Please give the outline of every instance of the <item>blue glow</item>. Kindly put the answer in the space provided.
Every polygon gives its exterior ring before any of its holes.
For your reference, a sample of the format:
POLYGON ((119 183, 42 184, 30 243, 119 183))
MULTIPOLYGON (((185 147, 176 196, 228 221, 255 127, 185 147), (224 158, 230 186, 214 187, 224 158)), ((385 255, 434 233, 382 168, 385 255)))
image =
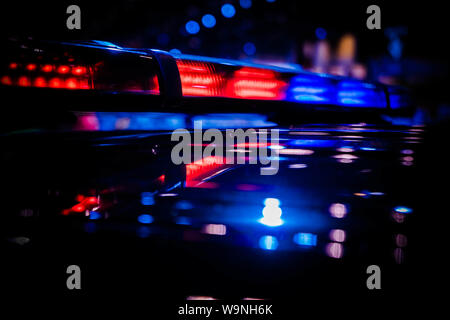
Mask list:
POLYGON ((194 208, 193 204, 190 202, 185 200, 181 200, 176 203, 175 208, 181 210, 189 210, 194 208))
POLYGON ((387 108, 387 101, 386 96, 382 88, 378 88, 373 84, 357 81, 359 80, 343 80, 338 83, 338 87, 337 104, 343 106, 356 107, 360 106, 367 107, 387 108))
POLYGON ((186 30, 189 34, 196 34, 200 31, 200 27, 198 23, 195 21, 191 20, 187 22, 185 26, 186 30))
POLYGON ((247 9, 251 7, 252 5, 252 0, 240 0, 239 2, 241 7, 245 9, 247 9))
POLYGON ((361 147, 361 150, 366 151, 375 151, 378 149, 371 147, 361 147))
POLYGON ((295 233, 293 240, 296 244, 304 246, 316 246, 317 242, 317 235, 310 233, 297 233, 296 235, 295 233))
POLYGON ((277 0, 265 0, 269 3, 273 3, 277 0))
POLYGON ((128 112, 98 112, 91 115, 96 118, 97 127, 93 127, 92 130, 106 131, 123 130, 173 130, 185 127, 186 123, 186 115, 182 114, 161 113, 155 112, 138 112, 134 113, 128 112))
POLYGON ((403 206, 398 206, 394 208, 394 212, 395 211, 399 213, 405 214, 409 214, 412 213, 413 210, 411 208, 403 206))
POLYGON ((279 145, 271 145, 267 148, 274 150, 278 150, 285 149, 286 147, 279 145))
POLYGON ((141 195, 141 201, 142 205, 147 206, 153 205, 155 203, 153 195, 151 192, 142 192, 141 195))
POLYGON ((224 4, 221 9, 221 11, 224 17, 228 18, 232 18, 235 15, 236 11, 233 5, 229 4, 224 4))
POLYGON ((326 30, 323 28, 317 28, 315 31, 315 33, 318 39, 322 40, 326 38, 327 34, 326 30))
POLYGON ((250 128, 265 127, 276 126, 276 123, 267 121, 267 116, 259 114, 252 114, 234 113, 224 114, 219 113, 215 114, 205 114, 192 117, 192 122, 197 121, 201 121, 202 127, 203 129, 210 128, 219 128, 217 129, 226 128, 250 128))
POLYGON ((267 235, 266 236, 262 236, 259 240, 259 247, 265 250, 276 250, 278 247, 278 241, 276 237, 267 235))
POLYGON ((140 226, 137 230, 137 236, 141 238, 146 238, 150 236, 151 232, 150 228, 146 226, 140 226))
POLYGON ((210 14, 207 14, 202 17, 202 24, 207 28, 213 28, 216 24, 216 20, 214 16, 210 14))
POLYGON ((255 54, 256 52, 256 46, 251 42, 246 42, 243 47, 243 51, 248 55, 250 56, 255 54))
POLYGON ((89 219, 92 220, 97 220, 101 218, 101 214, 95 211, 91 211, 89 215, 89 219))
POLYGON ((97 227, 96 223, 92 222, 89 222, 85 224, 84 227, 85 232, 90 233, 95 233, 97 231, 97 227))
POLYGON ((143 214, 138 216, 138 222, 145 224, 150 224, 152 223, 154 219, 151 215, 147 214, 143 214))
POLYGON ((174 48, 172 49, 168 52, 175 54, 181 54, 181 51, 178 49, 174 48))
POLYGON ((290 101, 305 102, 316 104, 334 104, 336 97, 335 87, 333 79, 311 74, 300 74, 292 79, 286 94, 286 100, 290 101))

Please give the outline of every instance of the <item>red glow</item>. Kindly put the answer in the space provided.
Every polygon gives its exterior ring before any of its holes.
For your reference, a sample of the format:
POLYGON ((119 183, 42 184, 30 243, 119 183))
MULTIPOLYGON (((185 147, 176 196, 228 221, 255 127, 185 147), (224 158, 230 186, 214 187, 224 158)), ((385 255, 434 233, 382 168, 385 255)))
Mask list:
POLYGON ((97 197, 87 197, 85 200, 86 203, 89 204, 98 204, 98 200, 97 197))
POLYGON ((18 65, 17 63, 13 62, 11 64, 10 62, 9 68, 12 69, 17 69, 18 65))
POLYGON ((45 72, 51 72, 53 70, 53 66, 51 65, 45 65, 42 67, 42 71, 45 72))
POLYGON ((47 84, 45 78, 41 77, 37 77, 34 82, 34 86, 39 87, 46 87, 47 84))
POLYGON ((205 178, 207 178, 213 175, 222 169, 226 166, 224 157, 213 156, 209 156, 200 160, 198 160, 186 165, 186 182, 189 187, 189 183, 195 181, 199 181, 205 178))
POLYGON ((76 196, 75 200, 78 202, 79 202, 83 201, 85 197, 82 195, 80 194, 76 196))
POLYGON ((72 71, 73 74, 76 75, 84 75, 86 72, 86 68, 82 66, 77 66, 79 67, 74 67, 72 71))
POLYGON ((81 212, 86 211, 86 207, 84 206, 85 205, 80 204, 76 205, 72 207, 72 211, 79 212, 81 212))
POLYGON ((158 177, 157 180, 159 183, 164 184, 165 180, 165 175, 162 175, 158 177))
POLYGON ((155 94, 159 94, 160 92, 159 84, 158 79, 156 75, 155 74, 151 80, 150 87, 150 91, 155 94))
POLYGON ((78 89, 79 87, 77 79, 73 78, 70 78, 65 81, 65 87, 69 89, 78 89))
POLYGON ((61 74, 65 74, 69 72, 70 68, 67 66, 63 65, 63 66, 58 67, 57 72, 61 74))
POLYGON ((22 76, 20 77, 19 77, 18 81, 18 85, 21 86, 30 86, 30 79, 28 77, 22 76))
POLYGON ((11 78, 7 76, 3 76, 1 79, 1 83, 5 85, 11 85, 12 83, 12 82, 11 78))
POLYGON ((34 64, 28 64, 26 67, 26 69, 30 71, 34 71, 36 69, 36 65, 34 64))
POLYGON ((195 61, 177 60, 177 65, 179 70, 182 87, 183 96, 208 96, 213 97, 222 96, 222 90, 224 79, 222 76, 215 72, 214 65, 210 63, 200 62, 195 61))
POLYGON ((274 71, 249 67, 244 67, 234 72, 233 78, 228 82, 227 91, 227 96, 234 98, 254 99, 267 100, 282 100, 284 97, 284 87, 288 84, 283 81, 277 79, 277 75, 274 71))

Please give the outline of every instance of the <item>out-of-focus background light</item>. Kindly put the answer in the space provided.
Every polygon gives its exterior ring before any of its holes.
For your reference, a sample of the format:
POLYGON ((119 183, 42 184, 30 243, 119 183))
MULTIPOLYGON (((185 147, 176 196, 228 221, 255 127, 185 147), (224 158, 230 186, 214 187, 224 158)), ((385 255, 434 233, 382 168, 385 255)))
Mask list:
POLYGON ((199 24, 195 21, 191 20, 187 22, 185 27, 187 32, 190 34, 197 34, 200 30, 200 28, 199 24))
POLYGON ((240 0, 239 2, 241 7, 245 9, 249 9, 252 5, 252 0, 240 0))
POLYGON ((202 18, 202 24, 207 28, 213 28, 216 24, 216 20, 214 16, 210 14, 205 14, 202 18))
POLYGON ((228 4, 224 4, 221 9, 222 15, 227 18, 231 18, 235 15, 236 11, 235 7, 231 4, 227 3, 228 4))

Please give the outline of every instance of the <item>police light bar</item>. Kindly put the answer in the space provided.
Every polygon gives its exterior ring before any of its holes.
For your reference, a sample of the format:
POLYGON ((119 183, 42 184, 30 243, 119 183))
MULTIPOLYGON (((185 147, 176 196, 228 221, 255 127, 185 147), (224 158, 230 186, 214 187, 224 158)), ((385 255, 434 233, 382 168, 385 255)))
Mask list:
POLYGON ((181 54, 172 54, 158 50, 120 48, 112 44, 98 41, 91 41, 83 43, 46 43, 30 46, 16 44, 8 47, 6 61, 2 61, 0 83, 5 86, 33 87, 57 89, 105 91, 115 93, 129 93, 164 96, 165 101, 177 103, 180 99, 203 98, 217 98, 262 101, 285 101, 297 104, 388 109, 404 108, 410 104, 408 93, 404 89, 355 79, 308 72, 299 69, 293 69, 181 54))

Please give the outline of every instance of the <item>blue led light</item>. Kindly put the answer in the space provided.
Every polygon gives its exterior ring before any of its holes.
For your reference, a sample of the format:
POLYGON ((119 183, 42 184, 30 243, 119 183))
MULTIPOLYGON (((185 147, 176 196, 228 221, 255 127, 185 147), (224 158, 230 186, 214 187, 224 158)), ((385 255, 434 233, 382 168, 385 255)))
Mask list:
POLYGON ((394 211, 400 213, 404 214, 408 214, 412 213, 413 210, 411 208, 403 206, 396 206, 394 209, 394 211))
POLYGON ((143 214, 138 216, 138 222, 145 224, 151 224, 153 222, 154 218, 150 215, 146 214, 143 214))
POLYGON ((278 206, 282 203, 276 198, 266 198, 264 201, 265 208, 264 206, 262 213, 263 217, 257 221, 260 223, 270 227, 274 227, 281 226, 284 222, 281 218, 282 213, 282 209, 278 206))
POLYGON ((96 220, 101 218, 101 214, 95 211, 91 211, 89 215, 89 219, 92 220, 96 220))
POLYGON ((207 14, 202 17, 202 24, 207 28, 213 28, 216 24, 216 20, 214 16, 210 14, 207 14))
POLYGON ((256 49, 255 45, 251 42, 246 42, 243 47, 243 51, 248 55, 250 56, 255 54, 256 53, 256 49))
POLYGON ((286 100, 291 101, 303 102, 315 104, 334 104, 336 99, 336 91, 334 83, 331 78, 308 74, 300 74, 292 79, 286 94, 286 100))
POLYGON ((317 242, 317 235, 310 233, 298 233, 294 235, 293 241, 297 244, 303 246, 316 246, 317 242))
POLYGON ((326 30, 323 28, 317 28, 315 31, 315 33, 318 39, 322 40, 326 38, 327 34, 326 30))
POLYGON ((221 9, 222 15, 227 18, 231 18, 235 15, 236 11, 233 5, 229 4, 224 4, 221 9))
POLYGON ((262 236, 259 240, 259 247, 265 250, 276 250, 278 247, 278 241, 276 237, 267 235, 266 236, 262 236))
POLYGON ((279 207, 281 204, 280 200, 276 198, 265 198, 263 202, 266 207, 279 207))
POLYGON ((245 9, 247 9, 251 7, 252 5, 252 0, 240 0, 239 2, 241 7, 245 9))
POLYGON ((153 195, 151 192, 142 192, 141 195, 141 201, 142 205, 149 206, 154 204, 155 203, 153 195))
POLYGON ((196 21, 190 20, 192 21, 188 21, 185 26, 186 30, 189 34, 196 34, 200 31, 200 27, 199 25, 196 21))

